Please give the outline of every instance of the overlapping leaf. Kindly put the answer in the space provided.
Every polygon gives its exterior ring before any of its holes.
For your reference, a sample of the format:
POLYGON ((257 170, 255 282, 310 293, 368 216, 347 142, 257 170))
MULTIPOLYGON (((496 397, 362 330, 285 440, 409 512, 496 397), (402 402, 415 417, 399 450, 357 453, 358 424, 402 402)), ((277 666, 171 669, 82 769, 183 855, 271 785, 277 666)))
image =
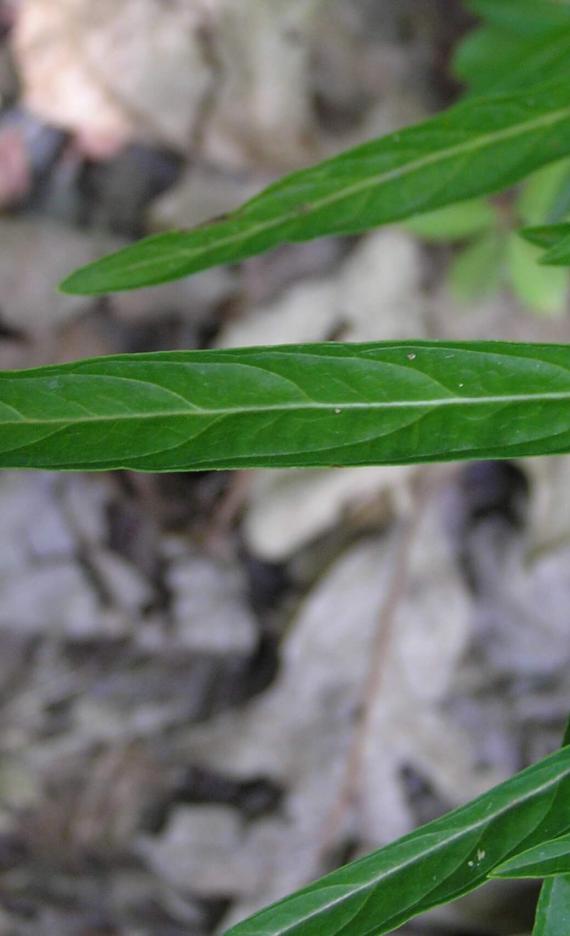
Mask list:
POLYGON ((570 81, 561 81, 532 91, 469 101, 422 124, 363 145, 309 169, 287 176, 228 217, 187 232, 170 232, 144 240, 71 275, 63 285, 65 292, 100 293, 129 289, 175 279, 215 265, 243 260, 286 242, 303 241, 327 235, 354 233, 508 187, 536 169, 570 153, 570 81))
POLYGON ((559 875, 570 875, 570 835, 561 835, 549 842, 545 842, 516 855, 495 869, 492 876, 500 878, 538 878, 555 877, 559 875))
POLYGON ((392 464, 454 459, 508 457, 570 451, 570 346, 496 343, 408 343, 328 344, 114 356, 31 370, 0 373, 0 468, 87 469, 129 468, 156 472, 224 468, 392 464))
MULTIPOLYGON (((570 931, 570 876, 561 874, 547 878, 542 887, 536 913, 533 936, 566 936, 570 931)), ((551 860, 554 856, 554 851, 558 852, 559 867, 563 870, 569 868, 568 856, 569 852, 569 835, 562 835, 552 842, 548 842, 513 856, 510 860, 494 870, 492 877, 520 877, 535 876, 525 874, 523 869, 532 870, 533 862, 537 861, 540 866, 539 877, 544 872, 548 873, 547 863, 543 860, 549 852, 551 860), (509 868, 515 873, 510 875, 509 868)), ((570 720, 566 727, 562 745, 564 747, 570 743, 570 720)))
POLYGON ((570 835, 562 835, 551 841, 543 843, 519 854, 495 869, 492 876, 500 878, 539 878, 554 877, 558 875, 570 875, 570 835))
POLYGON ((533 936, 567 936, 570 931, 570 877, 556 877, 546 881, 542 888, 537 910, 533 932, 533 936))
POLYGON ((541 259, 542 264, 557 266, 570 266, 570 223, 565 222, 558 224, 539 227, 527 228, 521 232, 526 239, 535 245, 545 248, 546 252, 541 259))
POLYGON ((417 914, 468 892, 483 884, 490 871, 506 856, 551 836, 552 831, 570 827, 570 748, 564 748, 469 804, 425 826, 383 849, 330 874, 304 889, 232 928, 226 936, 315 936, 357 933, 361 936, 381 936, 392 931, 417 914))

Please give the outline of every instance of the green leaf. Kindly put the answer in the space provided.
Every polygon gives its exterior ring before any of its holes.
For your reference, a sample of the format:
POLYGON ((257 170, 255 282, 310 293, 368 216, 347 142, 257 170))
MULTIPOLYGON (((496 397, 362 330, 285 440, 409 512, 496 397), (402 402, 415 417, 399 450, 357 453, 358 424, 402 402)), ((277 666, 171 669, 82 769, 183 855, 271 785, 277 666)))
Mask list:
POLYGON ((553 266, 570 266, 570 223, 561 224, 530 228, 525 229, 519 233, 530 243, 543 248, 547 248, 547 252, 540 259, 541 264, 553 266))
POLYGON ((570 237, 570 223, 559 223, 561 224, 546 225, 526 228, 518 233, 531 243, 543 248, 549 249, 555 246, 567 237, 570 237))
POLYGON ((542 888, 536 914, 535 925, 533 931, 533 936, 567 936, 570 932, 570 877, 556 877, 545 882, 542 888))
POLYGON ((479 82, 485 83, 487 74, 506 58, 513 56, 520 50, 521 44, 520 38, 500 29, 487 26, 471 31, 455 50, 452 61, 452 72, 461 81, 467 84, 472 91, 476 92, 479 82))
POLYGON ((469 0, 468 6, 476 14, 483 18, 489 23, 516 36, 533 38, 542 33, 570 25, 570 6, 566 0, 562 2, 547 0, 469 0))
POLYGON ((565 311, 568 297, 568 275, 565 269, 550 269, 540 264, 541 250, 514 234, 508 239, 508 268, 512 289, 524 305, 537 312, 546 315, 560 315, 565 311))
POLYGON ((304 241, 328 235, 355 233, 505 188, 544 165, 570 154, 570 81, 516 94, 469 101, 424 123, 361 146, 314 167, 285 177, 228 217, 189 232, 172 232, 149 238, 70 275, 61 288, 66 292, 92 294, 129 289, 179 278, 218 264, 240 261, 286 242, 304 241))
POLYGON ((558 243, 552 246, 541 259, 541 263, 550 266, 570 266, 570 237, 565 237, 558 243))
POLYGON ((514 457, 570 451, 570 346, 496 343, 396 343, 310 345, 126 355, 95 359, 25 371, 0 373, 0 468, 24 468, 88 470, 126 468, 150 471, 389 464, 474 458, 514 457))
POLYGON ((569 188, 570 176, 570 160, 564 159, 559 162, 544 168, 533 175, 525 185, 517 201, 517 212, 522 222, 527 226, 535 226, 553 220, 552 215, 556 213, 558 204, 569 188))
POLYGON ((497 216, 492 206, 485 199, 473 199, 468 201, 450 205, 433 212, 416 216, 405 222, 405 228, 428 242, 450 242, 462 240, 487 230, 496 224, 497 216))
MULTIPOLYGON (((562 876, 551 879, 547 879, 542 886, 533 931, 533 936, 565 936, 570 930, 570 878, 562 876)), ((566 725, 562 743, 562 748, 570 744, 570 718, 566 725)))
POLYGON ((484 20, 485 25, 471 32, 456 50, 453 62, 453 72, 470 86, 471 91, 480 94, 495 90, 514 89, 550 80, 567 73, 568 63, 568 32, 570 28, 570 6, 546 0, 473 0, 468 5, 473 12, 484 20))
POLYGON ((491 877, 506 878, 543 878, 561 875, 570 875, 570 833, 548 841, 516 855, 508 861, 500 865, 491 873, 491 877))
POLYGON ((459 253, 451 264, 448 277, 451 294, 460 302, 468 302, 495 292, 500 287, 504 277, 505 247, 505 240, 499 231, 491 231, 471 244, 459 253))
POLYGON ((327 876, 232 928, 225 936, 316 936, 340 934, 364 936, 381 936, 392 931, 416 915, 478 888, 502 859, 525 844, 530 845, 541 842, 554 831, 565 831, 570 823, 570 748, 564 748, 469 804, 423 827, 394 843, 327 876))
MULTIPOLYGON (((471 71, 467 76, 472 92, 479 95, 497 92, 515 91, 526 85, 531 87, 545 82, 557 80, 567 80, 570 73, 570 27, 567 20, 565 28, 557 29, 537 38, 521 40, 514 43, 503 40, 492 31, 486 34, 486 60, 481 61, 481 43, 479 47, 479 61, 476 69, 471 62, 471 71)), ((459 56, 457 64, 461 67, 462 60, 459 56)), ((463 68, 465 72, 465 52, 463 58, 463 68)))

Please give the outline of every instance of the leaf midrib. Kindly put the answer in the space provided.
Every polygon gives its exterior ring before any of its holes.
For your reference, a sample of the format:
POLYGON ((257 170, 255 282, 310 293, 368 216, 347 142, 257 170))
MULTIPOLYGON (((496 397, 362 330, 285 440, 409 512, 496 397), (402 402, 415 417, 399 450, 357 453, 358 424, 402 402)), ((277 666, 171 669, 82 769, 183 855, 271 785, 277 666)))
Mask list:
MULTIPOLYGON (((0 426, 45 425, 57 425, 73 423, 98 423, 137 420, 149 421, 168 418, 225 416, 276 412, 319 411, 341 415, 347 411, 370 411, 422 409, 437 407, 487 405, 533 402, 556 402, 570 400, 570 390, 566 391, 526 394, 512 394, 472 397, 457 396, 406 401, 348 402, 338 401, 330 403, 310 402, 295 402, 280 404, 245 404, 240 406, 212 408, 208 409, 196 406, 189 401, 188 408, 149 412, 147 411, 86 416, 77 417, 73 416, 49 418, 38 417, 9 420, 0 418, 0 426)), ((153 388, 163 389, 160 385, 152 384, 153 388)))
MULTIPOLYGON (((329 207, 345 199, 380 185, 406 176, 449 158, 458 157, 483 149, 487 146, 523 135, 529 131, 555 124, 570 116, 570 108, 565 108, 558 111, 497 131, 478 137, 442 150, 432 152, 404 166, 392 169, 377 176, 356 182, 320 199, 310 202, 305 208, 305 216, 323 208, 329 207)), ((246 231, 240 230, 214 242, 196 246, 178 247, 168 251, 169 259, 195 258, 208 253, 213 249, 219 249, 237 242, 244 241, 298 217, 298 205, 268 221, 257 223, 246 231)), ((258 195, 240 211, 234 213, 229 220, 234 221, 240 220, 240 213, 245 220, 247 211, 256 201, 260 201, 271 194, 271 189, 258 195)), ((128 263, 129 272, 155 265, 157 257, 128 263)), ((197 229, 181 236, 195 236, 197 229)), ((300 172, 311 172, 310 167, 300 172)), ((214 222, 208 229, 212 230, 215 226, 214 222)), ((406 217, 410 212, 403 212, 406 217)))

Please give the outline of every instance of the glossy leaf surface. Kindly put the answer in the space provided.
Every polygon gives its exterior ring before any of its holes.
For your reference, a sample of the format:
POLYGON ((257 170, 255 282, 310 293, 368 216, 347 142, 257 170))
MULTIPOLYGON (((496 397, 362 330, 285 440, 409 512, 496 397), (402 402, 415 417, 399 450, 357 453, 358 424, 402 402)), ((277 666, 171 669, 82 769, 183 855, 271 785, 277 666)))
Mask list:
POLYGON ((514 857, 494 871, 492 876, 503 878, 542 878, 560 875, 570 875, 570 835, 563 835, 549 842, 544 843, 514 857))
POLYGON ((226 936, 340 936, 383 936, 418 914, 479 887, 502 858, 525 845, 543 841, 553 829, 567 829, 570 824, 570 748, 564 748, 469 804, 423 827, 381 850, 342 868, 232 928, 226 936))
POLYGON ((563 81, 529 92, 472 100, 428 121, 355 148, 314 167, 283 178, 230 216, 187 232, 172 232, 151 237, 72 274, 61 287, 67 292, 92 294, 123 290, 172 280, 216 265, 240 261, 287 242, 305 241, 328 235, 355 233, 508 187, 540 167, 570 154, 570 82, 563 81))
POLYGON ((538 904, 533 932, 533 936, 567 936, 570 932, 570 877, 557 877, 546 880, 542 888, 538 904))
POLYGON ((570 451, 570 347, 562 345, 404 342, 400 343, 328 344, 114 356, 31 370, 0 373, 0 468, 95 469, 127 468, 154 471, 172 471, 256 467, 313 467, 404 463, 472 458, 510 457, 570 451))

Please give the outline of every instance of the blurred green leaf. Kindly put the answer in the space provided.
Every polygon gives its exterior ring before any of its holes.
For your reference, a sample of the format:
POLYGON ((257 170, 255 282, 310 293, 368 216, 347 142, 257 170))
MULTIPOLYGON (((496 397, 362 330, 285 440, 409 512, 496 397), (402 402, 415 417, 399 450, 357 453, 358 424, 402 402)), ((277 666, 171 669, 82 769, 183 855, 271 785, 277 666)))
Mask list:
POLYGON ((570 223, 563 223, 554 225, 543 225, 525 229, 518 233, 534 245, 547 249, 554 247, 567 237, 570 237, 570 223))
POLYGON ((560 315, 565 311, 568 297, 568 273, 562 269, 554 270, 541 265, 541 250, 514 234, 509 237, 507 250, 508 268, 512 289, 522 303, 537 312, 548 315, 560 315))
POLYGON ((570 25, 570 6, 566 0, 507 0, 469 0, 468 7, 487 22, 515 36, 533 38, 552 30, 570 25))
POLYGON ((494 69, 497 62, 502 62, 505 57, 509 58, 520 50, 520 40, 518 36, 511 35, 503 30, 484 26, 470 32, 455 50, 452 61, 452 70, 456 77, 468 85, 472 90, 476 89, 479 81, 485 82, 485 76, 489 69, 494 69))
POLYGON ((560 266, 570 266, 570 223, 542 226, 524 229, 520 233, 525 240, 532 244, 546 249, 547 251, 540 259, 541 265, 560 266))
POLYGON ((481 233, 495 226, 497 221, 497 214, 489 202, 483 199, 473 199, 468 201, 447 206, 436 211, 413 217, 404 223, 405 228, 428 242, 450 242, 459 241, 481 233))
POLYGON ((495 90, 503 90, 535 84, 566 72, 567 64, 567 34, 570 27, 570 6, 547 0, 471 0, 468 7, 483 20, 483 25, 469 33, 456 50, 452 68, 457 77, 468 84, 472 92, 479 94, 495 90))
POLYGON ((553 220, 552 216, 556 211, 557 205, 564 193, 570 190, 570 160, 564 159, 557 163, 543 168, 533 175, 524 186, 517 202, 517 212, 523 224, 530 226, 540 225, 553 220))
POLYGON ((570 237, 566 237, 558 243, 552 246, 542 258, 541 262, 546 265, 553 266, 570 266, 570 237))
MULTIPOLYGON (((458 57, 456 65, 463 69, 463 76, 468 82, 471 92, 478 95, 515 90, 525 86, 531 87, 555 80, 567 80, 570 75, 570 26, 566 25, 543 36, 513 42, 487 32, 484 37, 487 57, 482 59, 481 54, 482 50, 481 39, 479 45, 479 61, 466 72, 465 55, 458 57)), ((473 59, 473 47, 470 55, 473 59)))
POLYGON ((451 293, 457 299, 462 302, 466 302, 489 295, 497 290, 503 282, 506 247, 505 240, 500 231, 493 231, 478 239, 458 253, 450 267, 448 279, 451 293))

